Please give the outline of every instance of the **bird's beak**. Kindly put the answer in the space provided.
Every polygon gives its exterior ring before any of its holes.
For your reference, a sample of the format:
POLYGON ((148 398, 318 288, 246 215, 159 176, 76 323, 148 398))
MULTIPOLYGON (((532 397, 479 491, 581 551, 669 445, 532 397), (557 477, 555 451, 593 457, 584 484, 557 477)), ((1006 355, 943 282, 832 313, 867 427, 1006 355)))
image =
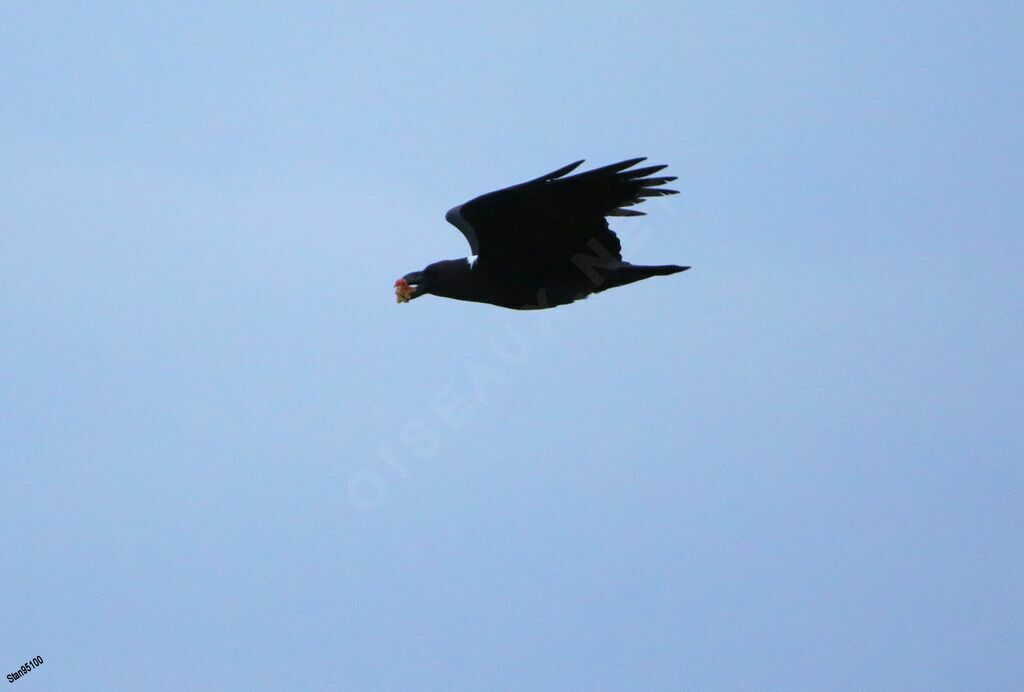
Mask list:
POLYGON ((423 278, 422 272, 413 272, 397 280, 394 285, 397 303, 403 303, 408 302, 422 295, 424 291, 421 286, 423 278))

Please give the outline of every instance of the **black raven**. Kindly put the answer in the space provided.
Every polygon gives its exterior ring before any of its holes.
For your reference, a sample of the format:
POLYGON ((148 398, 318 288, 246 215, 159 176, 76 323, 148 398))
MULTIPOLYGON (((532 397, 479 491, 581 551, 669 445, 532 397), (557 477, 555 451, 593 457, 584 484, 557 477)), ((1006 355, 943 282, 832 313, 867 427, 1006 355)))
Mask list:
POLYGON ((627 208, 652 197, 675 194, 679 191, 658 187, 677 178, 673 176, 652 176, 667 167, 663 165, 631 168, 646 159, 635 158, 564 178, 584 161, 578 161, 528 182, 485 194, 448 211, 445 218, 464 234, 475 257, 436 262, 395 282, 397 302, 406 302, 426 294, 486 303, 514 309, 541 309, 566 304, 598 292, 654 276, 670 275, 690 268, 676 265, 642 266, 622 261, 620 241, 608 225, 606 216, 640 216, 644 213, 627 208))

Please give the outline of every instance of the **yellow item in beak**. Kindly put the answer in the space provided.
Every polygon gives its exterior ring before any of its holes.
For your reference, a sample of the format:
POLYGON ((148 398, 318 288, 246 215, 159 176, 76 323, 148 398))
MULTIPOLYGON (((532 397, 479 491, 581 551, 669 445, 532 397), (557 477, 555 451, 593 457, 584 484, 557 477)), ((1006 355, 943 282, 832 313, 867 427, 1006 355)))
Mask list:
POLYGON ((402 303, 409 302, 415 293, 415 287, 411 286, 404 278, 397 280, 394 285, 397 303, 402 303))

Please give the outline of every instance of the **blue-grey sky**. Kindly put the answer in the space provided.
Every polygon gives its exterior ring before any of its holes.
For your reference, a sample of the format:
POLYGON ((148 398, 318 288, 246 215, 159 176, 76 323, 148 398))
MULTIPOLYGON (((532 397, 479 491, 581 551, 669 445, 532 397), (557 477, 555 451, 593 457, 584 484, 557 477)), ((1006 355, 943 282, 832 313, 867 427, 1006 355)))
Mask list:
POLYGON ((2 525, 0 675, 43 656, 17 690, 543 689, 842 690, 1018 690, 1024 687, 1024 448, 1021 359, 1024 240, 1024 10, 1019 2, 795 3, 360 3, 4 2, 0 9, 0 504, 2 525), (639 155, 670 164, 683 195, 647 203, 647 218, 614 220, 628 260, 693 265, 692 271, 615 290, 558 310, 524 313, 433 298, 395 305, 392 280, 435 260, 467 255, 464 238, 442 218, 451 205, 585 157, 592 166, 639 155))

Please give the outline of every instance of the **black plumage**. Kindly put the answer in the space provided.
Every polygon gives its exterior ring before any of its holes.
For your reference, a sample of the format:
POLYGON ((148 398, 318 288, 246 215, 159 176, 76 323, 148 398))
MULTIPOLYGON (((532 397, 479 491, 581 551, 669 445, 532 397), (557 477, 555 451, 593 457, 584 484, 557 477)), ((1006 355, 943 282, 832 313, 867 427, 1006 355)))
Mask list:
POLYGON ((566 304, 598 292, 654 276, 674 274, 690 268, 676 265, 642 266, 622 261, 620 240, 610 228, 606 216, 640 216, 644 213, 631 208, 648 198, 676 194, 676 190, 660 187, 676 177, 655 175, 667 167, 662 165, 632 168, 646 159, 636 158, 570 176, 566 176, 583 162, 579 161, 535 179, 474 198, 448 212, 445 218, 464 234, 476 258, 439 261, 396 281, 395 288, 400 303, 427 294, 491 304, 514 309, 537 309, 566 304))

